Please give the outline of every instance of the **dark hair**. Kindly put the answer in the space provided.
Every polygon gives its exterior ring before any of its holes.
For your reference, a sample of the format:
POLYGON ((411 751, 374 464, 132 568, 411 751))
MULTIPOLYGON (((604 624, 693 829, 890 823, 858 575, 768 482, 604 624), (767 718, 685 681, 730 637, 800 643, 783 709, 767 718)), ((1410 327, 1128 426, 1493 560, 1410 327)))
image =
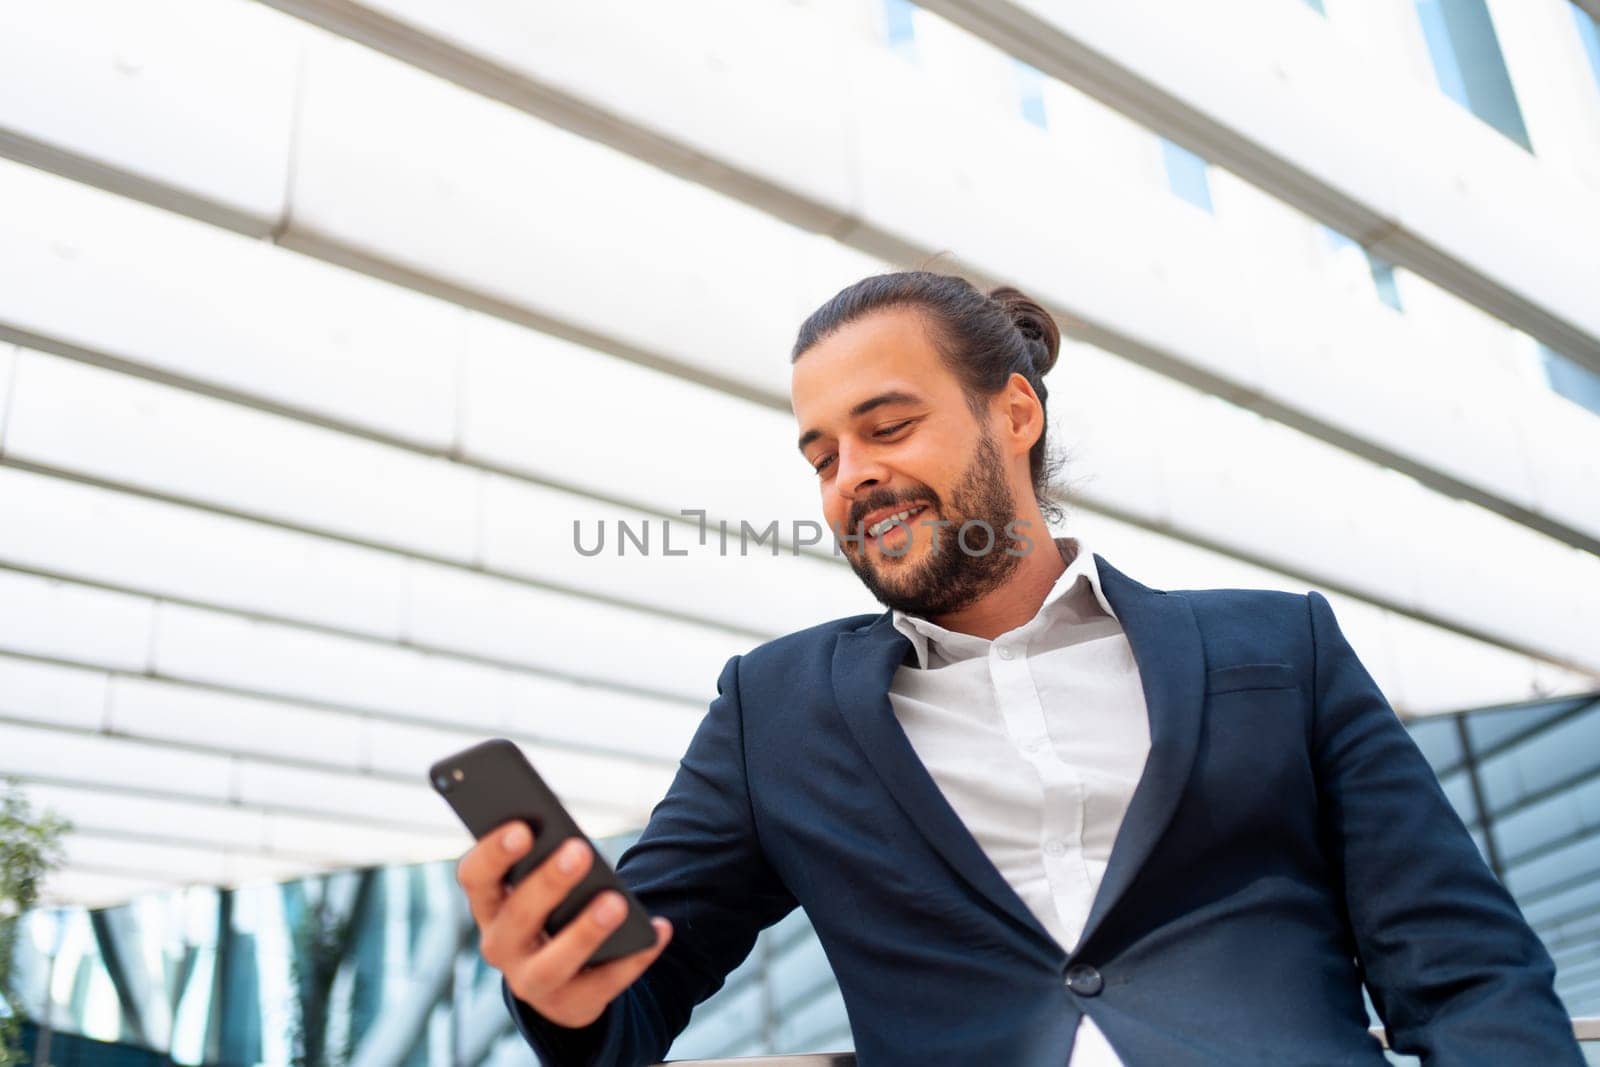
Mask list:
MULTIPOLYGON (((984 419, 987 399, 1002 390, 1013 372, 1023 375, 1037 394, 1043 409, 1048 397, 1043 375, 1054 366, 1059 354, 1060 330, 1049 313, 1025 294, 1007 285, 983 293, 962 277, 918 270, 869 276, 840 291, 810 315, 801 326, 791 354, 792 363, 821 340, 872 312, 901 306, 923 310, 935 346, 945 364, 958 379, 975 418, 984 419)), ((1047 449, 1048 421, 1030 452, 1030 473, 1035 493, 1046 519, 1059 522, 1062 515, 1050 489, 1061 462, 1047 449)))

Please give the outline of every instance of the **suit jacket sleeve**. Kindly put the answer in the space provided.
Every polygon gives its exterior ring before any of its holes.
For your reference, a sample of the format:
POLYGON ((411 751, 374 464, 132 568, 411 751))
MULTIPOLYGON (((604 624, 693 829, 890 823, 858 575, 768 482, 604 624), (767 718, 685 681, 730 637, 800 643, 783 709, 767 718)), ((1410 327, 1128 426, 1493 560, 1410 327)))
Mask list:
POLYGON ((693 1007, 720 989, 727 975, 747 957, 760 930, 784 917, 797 904, 766 860, 756 834, 747 786, 737 656, 727 662, 717 683, 718 695, 693 737, 666 796, 656 806, 641 837, 619 858, 617 870, 649 914, 666 916, 673 925, 672 941, 653 965, 590 1026, 574 1029, 554 1024, 504 990, 517 1027, 546 1065, 633 1065, 659 1062, 687 1023, 693 1007))
POLYGON ((1314 678, 1315 714, 1313 747, 1324 832, 1367 986, 1395 1049, 1416 1055, 1429 1065, 1504 1063, 1583 1064, 1567 1015, 1553 988, 1554 964, 1507 892, 1491 873, 1431 769, 1343 635, 1325 598, 1314 591, 1308 597, 1315 656, 1314 678))

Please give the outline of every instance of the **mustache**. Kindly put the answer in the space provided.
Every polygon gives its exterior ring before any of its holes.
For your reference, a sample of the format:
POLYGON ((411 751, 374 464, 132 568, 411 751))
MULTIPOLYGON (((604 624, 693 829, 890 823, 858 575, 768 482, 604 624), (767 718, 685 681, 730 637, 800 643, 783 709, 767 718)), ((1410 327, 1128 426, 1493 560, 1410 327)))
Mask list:
POLYGON ((853 529, 861 525, 867 515, 880 509, 893 507, 898 511, 904 508, 899 506, 922 503, 936 509, 940 506, 939 497, 930 491, 897 494, 887 493, 880 495, 875 494, 851 507, 846 528, 853 529))

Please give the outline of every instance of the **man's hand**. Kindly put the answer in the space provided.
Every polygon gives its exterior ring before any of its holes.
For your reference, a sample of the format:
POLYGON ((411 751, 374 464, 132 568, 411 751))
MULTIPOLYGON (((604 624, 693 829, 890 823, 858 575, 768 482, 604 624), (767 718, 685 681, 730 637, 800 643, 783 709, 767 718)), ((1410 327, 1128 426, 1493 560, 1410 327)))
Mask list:
POLYGON ((636 980, 663 951, 671 936, 671 923, 659 917, 652 920, 657 939, 654 946, 580 972, 584 963, 626 916, 625 898, 613 891, 604 891, 553 938, 544 932, 545 920, 589 870, 593 857, 590 848, 578 838, 566 842, 511 890, 501 882, 507 870, 533 847, 533 837, 526 824, 511 821, 482 838, 461 860, 457 874, 480 932, 482 958, 503 974, 512 993, 548 1020, 570 1028, 584 1027, 601 1016, 607 1005, 636 980))

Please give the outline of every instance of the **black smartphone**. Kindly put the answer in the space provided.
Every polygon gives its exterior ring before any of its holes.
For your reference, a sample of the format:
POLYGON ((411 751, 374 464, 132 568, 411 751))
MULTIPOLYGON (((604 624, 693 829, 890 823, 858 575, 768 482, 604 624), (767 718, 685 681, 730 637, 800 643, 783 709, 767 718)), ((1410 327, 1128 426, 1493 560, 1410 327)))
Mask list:
POLYGON ((620 891, 627 903, 627 917, 589 958, 586 965, 599 964, 655 945, 656 933, 646 911, 579 827, 515 744, 505 739, 491 739, 436 762, 429 771, 429 780, 477 840, 508 821, 521 820, 530 827, 535 842, 531 851, 512 866, 506 876, 507 885, 515 885, 570 837, 583 839, 594 853, 591 869, 549 916, 544 929, 553 936, 574 919, 595 895, 608 888, 620 891))

